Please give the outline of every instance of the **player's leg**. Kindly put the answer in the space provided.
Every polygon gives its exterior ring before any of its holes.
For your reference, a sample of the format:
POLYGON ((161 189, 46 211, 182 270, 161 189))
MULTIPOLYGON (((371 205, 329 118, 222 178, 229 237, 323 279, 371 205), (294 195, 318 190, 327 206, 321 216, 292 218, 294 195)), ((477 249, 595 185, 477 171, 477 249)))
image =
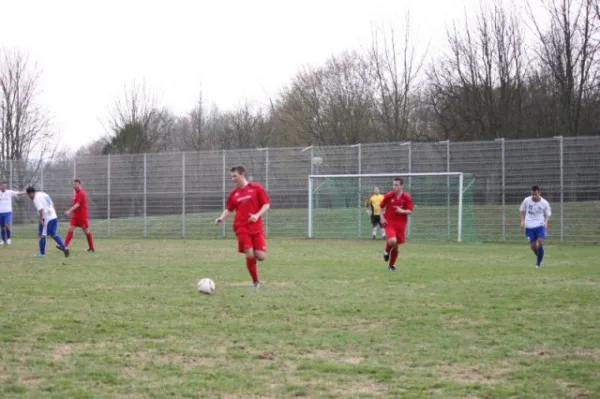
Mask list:
MULTIPOLYGON (((397 249, 397 245, 396 230, 392 226, 386 225, 385 228, 386 239, 386 243, 385 250, 383 256, 385 262, 390 262, 390 253, 395 249, 397 249)), ((394 269, 390 267, 389 268, 390 264, 388 263, 389 270, 394 271, 394 269)))
MULTIPOLYGON (((255 234, 251 235, 252 243, 254 251, 254 257, 255 261, 264 261, 267 256, 266 243, 266 239, 263 233, 258 233, 260 234, 255 234)), ((260 282, 258 278, 258 271, 257 274, 257 279, 254 283, 254 289, 258 290, 260 286, 260 282)))
POLYGON ((0 245, 4 245, 5 244, 7 239, 6 236, 6 232, 5 228, 6 222, 6 213, 0 213, 0 228, 1 238, 0 245))
POLYGON ((386 235, 385 230, 380 220, 380 216, 379 215, 378 225, 381 231, 381 238, 385 240, 386 239, 386 235))
POLYGON ((254 285, 256 286, 259 281, 256 262, 252 240, 249 234, 245 233, 237 233, 238 243, 238 252, 245 254, 247 269, 252 279, 254 285))
POLYGON ((376 215, 372 214, 370 218, 371 219, 372 231, 372 238, 375 239, 376 239, 377 231, 377 226, 378 224, 376 215))
POLYGON ((537 254, 536 252, 537 258, 536 267, 541 267, 541 265, 544 255, 544 241, 546 237, 546 234, 545 227, 542 226, 538 228, 537 235, 537 254))
POLYGON ((10 245, 11 243, 11 237, 12 233, 11 229, 12 223, 12 212, 11 212, 7 214, 5 221, 6 241, 6 243, 10 245))
POLYGON ((399 251, 399 246, 405 243, 405 231, 404 227, 400 227, 396 229, 396 245, 391 248, 389 263, 389 267, 392 271, 396 269, 396 262, 398 257, 399 251))
POLYGON ((95 248, 91 231, 89 227, 89 225, 88 221, 83 221, 82 226, 82 228, 86 236, 88 244, 88 248, 87 252, 91 252, 91 253, 95 252, 95 248))
POLYGON ((537 238, 536 229, 525 228, 525 234, 530 244, 530 247, 532 251, 536 256, 537 254, 537 238))
POLYGON ((47 223, 41 224, 43 223, 39 223, 38 227, 39 245, 39 251, 38 255, 35 256, 39 257, 45 257, 46 247, 46 246, 47 223))
POLYGON ((62 250, 66 258, 67 257, 69 256, 69 251, 66 247, 58 233, 58 219, 55 219, 48 222, 47 233, 47 235, 53 238, 56 243, 58 244, 58 248, 62 250))
POLYGON ((73 238, 75 229, 76 229, 77 225, 76 220, 72 218, 71 218, 69 227, 68 228, 64 243, 67 248, 69 247, 70 243, 73 238))

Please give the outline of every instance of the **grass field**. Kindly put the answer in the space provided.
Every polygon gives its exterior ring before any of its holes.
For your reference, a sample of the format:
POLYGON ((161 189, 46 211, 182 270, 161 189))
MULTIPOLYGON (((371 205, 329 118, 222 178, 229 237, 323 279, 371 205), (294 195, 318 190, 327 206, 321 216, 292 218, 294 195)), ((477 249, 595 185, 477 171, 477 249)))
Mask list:
POLYGON ((597 246, 547 246, 545 266, 537 271, 527 244, 409 244, 402 248, 398 272, 389 273, 380 256, 382 242, 337 240, 269 240, 270 259, 260 266, 262 288, 253 293, 241 256, 235 253, 233 240, 188 241, 184 240, 98 240, 98 253, 87 255, 83 238, 77 235, 70 259, 53 249, 45 259, 33 259, 37 241, 16 237, 12 246, 0 248, 0 397, 14 398, 185 397, 390 397, 591 398, 600 396, 600 265, 597 246), (195 292, 195 281, 210 276, 217 284, 216 295, 208 297, 195 292))
MULTIPOLYGON (((145 230, 147 238, 179 238, 183 236, 183 219, 181 214, 160 216, 148 216, 145 223, 143 217, 136 217, 107 220, 94 219, 90 221, 93 232, 97 237, 132 238, 142 237, 145 230)), ((317 208, 313 214, 313 233, 316 238, 358 238, 360 232, 361 238, 370 237, 371 231, 370 219, 364 209, 350 208, 317 208)), ((411 229, 410 240, 415 241, 457 241, 457 206, 450 207, 450 230, 447 223, 449 211, 447 207, 420 206, 411 217, 411 229)), ((564 203, 564 240, 569 243, 600 243, 600 201, 595 201, 564 203)), ((463 242, 503 242, 502 214, 502 206, 488 205, 464 206, 462 238, 463 242)), ((275 209, 269 211, 266 223, 270 237, 305 238, 308 230, 307 209, 275 209)), ((190 213, 186 215, 185 237, 206 239, 222 237, 222 230, 214 227, 214 221, 221 211, 219 207, 214 212, 200 213, 190 213)), ((525 238, 519 227, 518 205, 507 205, 505 230, 507 242, 524 242, 525 238)), ((555 242, 560 240, 560 207, 556 204, 550 225, 550 240, 555 242)), ((36 234, 37 228, 36 224, 14 225, 16 233, 20 235, 36 234)), ((68 220, 62 220, 60 224, 61 234, 68 225, 68 220)), ((232 234, 231 227, 226 225, 225 230, 228 235, 232 234)), ((30 221, 34 221, 35 213, 29 212, 30 221)))

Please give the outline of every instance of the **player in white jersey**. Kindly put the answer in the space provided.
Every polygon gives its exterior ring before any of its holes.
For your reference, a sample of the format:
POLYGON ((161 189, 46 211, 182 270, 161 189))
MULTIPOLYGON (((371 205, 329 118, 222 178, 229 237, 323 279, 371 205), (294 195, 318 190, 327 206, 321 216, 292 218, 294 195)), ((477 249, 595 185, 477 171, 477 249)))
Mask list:
POLYGON ((551 214, 551 208, 548 201, 541 197, 539 186, 536 185, 531 188, 531 196, 525 198, 520 207, 520 225, 529 241, 532 250, 537 257, 536 267, 540 268, 544 253, 544 239, 547 239, 548 226, 551 214))
POLYGON ((40 252, 35 257, 44 257, 46 253, 46 236, 52 237, 58 245, 58 248, 64 253, 65 257, 69 257, 69 251, 65 246, 61 238, 58 234, 58 217, 51 197, 46 193, 41 191, 37 192, 33 187, 28 187, 26 191, 28 195, 33 202, 39 216, 39 246, 40 252))
POLYGON ((11 239, 12 231, 11 233, 12 217, 12 199, 18 196, 26 194, 23 192, 19 192, 7 189, 6 181, 3 179, 0 183, 0 225, 1 235, 0 246, 11 243, 11 239))

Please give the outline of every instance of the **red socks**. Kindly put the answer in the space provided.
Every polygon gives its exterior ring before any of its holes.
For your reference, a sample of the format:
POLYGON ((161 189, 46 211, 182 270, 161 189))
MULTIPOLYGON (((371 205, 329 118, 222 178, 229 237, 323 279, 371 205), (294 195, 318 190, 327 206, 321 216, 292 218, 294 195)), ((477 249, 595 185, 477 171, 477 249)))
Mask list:
POLYGON ((246 262, 248 271, 252 278, 254 284, 255 283, 259 281, 258 277, 256 259, 254 258, 246 258, 246 262))
POLYGON ((69 244, 73 237, 73 232, 67 232, 67 234, 65 238, 65 242, 64 243, 66 248, 68 248, 69 244))
POLYGON ((399 250, 395 249, 391 251, 389 261, 389 266, 395 266, 396 261, 398 257, 398 251, 399 250))
POLYGON ((389 254, 391 249, 391 247, 386 241, 385 252, 387 254, 389 254))
MULTIPOLYGON (((91 232, 87 234, 86 235, 89 249, 94 250, 94 246, 92 234, 91 232)), ((65 247, 69 248, 68 247, 74 235, 73 232, 67 232, 65 239, 65 247)))
POLYGON ((89 244, 89 249, 94 250, 94 245, 92 235, 92 233, 91 232, 86 235, 87 236, 88 246, 89 244))

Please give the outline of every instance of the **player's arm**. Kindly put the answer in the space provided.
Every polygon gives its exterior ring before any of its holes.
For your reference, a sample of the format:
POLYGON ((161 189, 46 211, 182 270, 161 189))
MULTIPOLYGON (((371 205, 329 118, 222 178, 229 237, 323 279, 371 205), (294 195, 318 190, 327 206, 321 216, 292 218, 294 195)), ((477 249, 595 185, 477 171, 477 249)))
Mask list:
POLYGON ((526 210, 526 206, 525 199, 520 206, 520 225, 521 229, 524 229, 525 225, 526 210))
POLYGON ((66 216, 69 216, 76 210, 81 206, 80 202, 76 202, 72 207, 68 209, 65 213, 66 216))
POLYGON ((545 224, 544 224, 547 231, 549 228, 549 221, 552 213, 551 210, 549 203, 546 203, 545 206, 544 210, 545 224))
POLYGON ((262 187, 260 187, 257 192, 259 204, 261 204, 261 208, 259 210, 256 214, 250 215, 249 221, 251 222, 255 222, 263 216, 270 208, 270 201, 267 194, 266 193, 262 187))
POLYGON ((217 225, 223 222, 229 218, 232 213, 229 209, 226 208, 218 218, 216 219, 215 224, 217 225))
POLYGON ((404 208, 398 207, 396 207, 396 212, 400 214, 402 214, 411 215, 413 211, 413 204, 412 199, 409 194, 405 194, 406 204, 404 208))
POLYGON ((44 224, 44 221, 45 217, 43 204, 41 199, 37 198, 35 198, 34 201, 34 205, 36 208, 38 213, 40 224, 44 224))
POLYGON ((379 205, 380 209, 380 222, 382 225, 386 224, 386 220, 384 216, 385 214, 387 203, 389 199, 388 195, 386 193, 383 198, 379 205))
POLYGON ((215 220, 215 224, 218 225, 220 224, 229 218, 234 211, 235 209, 235 204, 232 198, 231 192, 227 200, 225 209, 223 211, 219 217, 215 220))

